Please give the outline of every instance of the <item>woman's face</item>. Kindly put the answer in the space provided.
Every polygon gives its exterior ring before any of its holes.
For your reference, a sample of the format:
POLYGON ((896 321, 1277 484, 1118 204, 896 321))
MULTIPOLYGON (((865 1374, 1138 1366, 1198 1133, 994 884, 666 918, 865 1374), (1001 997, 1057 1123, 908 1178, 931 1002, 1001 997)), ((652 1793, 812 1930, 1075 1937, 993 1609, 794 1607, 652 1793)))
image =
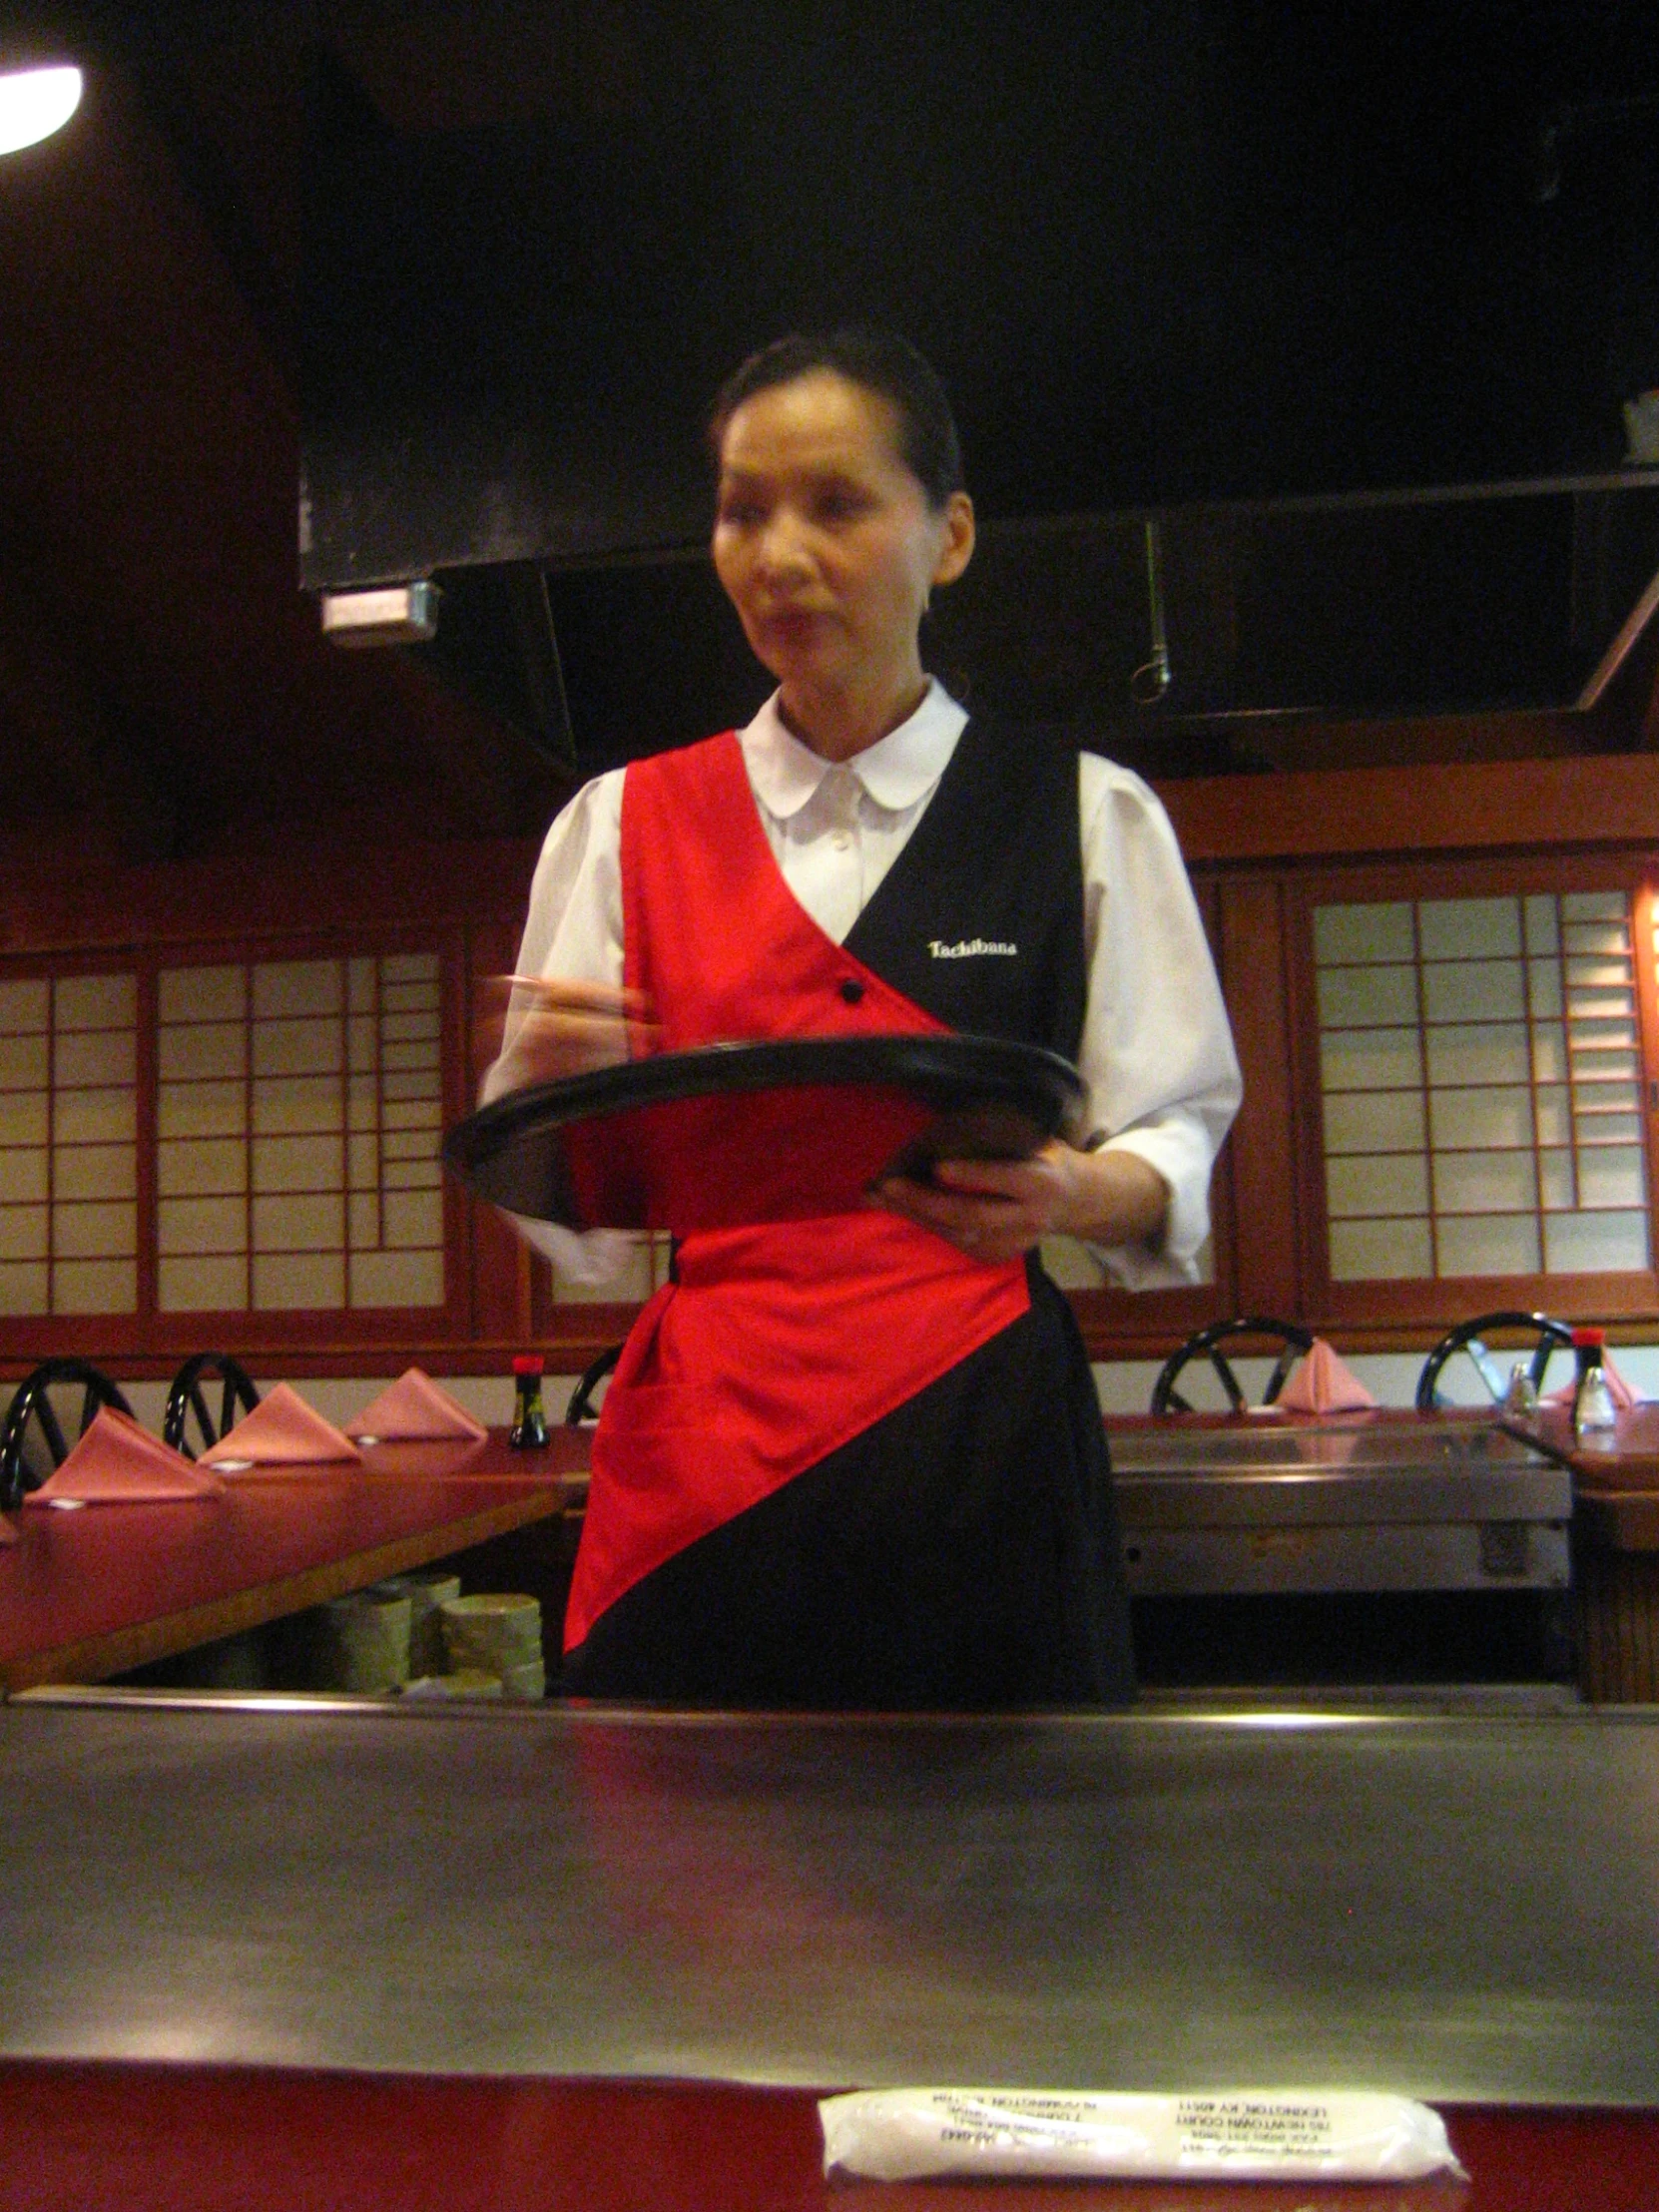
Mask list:
POLYGON ((897 449, 897 412, 888 400, 828 368, 755 393, 735 410, 724 433, 713 551, 717 572, 743 623, 751 648, 787 691, 821 692, 859 689, 917 667, 916 630, 931 584, 951 581, 966 566, 973 544, 972 506, 961 492, 936 511, 897 449))

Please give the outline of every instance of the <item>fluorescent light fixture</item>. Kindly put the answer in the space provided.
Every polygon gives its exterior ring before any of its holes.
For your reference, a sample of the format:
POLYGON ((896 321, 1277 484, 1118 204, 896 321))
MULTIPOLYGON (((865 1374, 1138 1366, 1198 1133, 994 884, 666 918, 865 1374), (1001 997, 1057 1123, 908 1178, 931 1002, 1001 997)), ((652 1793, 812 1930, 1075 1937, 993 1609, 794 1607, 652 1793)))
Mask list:
POLYGON ((334 643, 352 648, 428 641, 436 634, 438 589, 429 579, 398 586, 322 594, 321 619, 323 634, 334 643))
POLYGON ((83 88, 82 70, 72 65, 26 69, 0 74, 0 155, 18 151, 49 137, 67 123, 80 105, 83 88))

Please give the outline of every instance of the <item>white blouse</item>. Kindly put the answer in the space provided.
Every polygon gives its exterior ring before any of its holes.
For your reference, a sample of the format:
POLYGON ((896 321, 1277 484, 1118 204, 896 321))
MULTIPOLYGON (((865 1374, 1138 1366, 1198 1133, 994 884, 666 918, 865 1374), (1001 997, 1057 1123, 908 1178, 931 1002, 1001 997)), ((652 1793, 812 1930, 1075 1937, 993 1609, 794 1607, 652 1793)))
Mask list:
MULTIPOLYGON (((1164 1177, 1172 1195, 1162 1244, 1102 1250, 1103 1265, 1127 1289, 1150 1289, 1190 1282, 1209 1227, 1208 1191, 1213 1160, 1239 1106, 1242 1084, 1224 1004, 1186 870, 1164 809, 1142 779, 1098 756, 1079 755, 1079 806, 1088 990, 1078 1065, 1088 1087, 1093 1141, 1140 1155, 1164 1177)), ((774 696, 739 737, 758 810, 785 881, 810 916, 835 943, 843 940, 921 820, 968 718, 937 681, 907 722, 845 764, 829 764, 787 731, 774 696)), ((535 874, 517 971, 621 986, 624 972, 620 831, 624 769, 586 784, 551 825, 535 874)), ((620 1270, 632 1240, 606 1231, 585 1236, 521 1220, 521 1232, 571 1279, 599 1285, 620 1270)), ((484 1101, 516 1086, 510 1018, 506 1045, 483 1082, 484 1101)))

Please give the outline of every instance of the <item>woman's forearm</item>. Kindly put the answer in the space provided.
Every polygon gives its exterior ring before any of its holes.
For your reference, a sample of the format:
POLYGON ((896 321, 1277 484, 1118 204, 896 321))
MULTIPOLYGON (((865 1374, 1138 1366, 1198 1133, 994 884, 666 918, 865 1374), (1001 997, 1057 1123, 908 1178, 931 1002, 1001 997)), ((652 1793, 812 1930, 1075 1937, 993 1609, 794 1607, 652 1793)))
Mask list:
POLYGON ((1058 1144, 1048 1147, 1044 1156, 1057 1170, 1062 1194, 1057 1202, 1054 1231, 1100 1246, 1156 1245, 1167 1222, 1171 1193, 1166 1179, 1141 1156, 1129 1150, 1108 1148, 1086 1153, 1058 1144))

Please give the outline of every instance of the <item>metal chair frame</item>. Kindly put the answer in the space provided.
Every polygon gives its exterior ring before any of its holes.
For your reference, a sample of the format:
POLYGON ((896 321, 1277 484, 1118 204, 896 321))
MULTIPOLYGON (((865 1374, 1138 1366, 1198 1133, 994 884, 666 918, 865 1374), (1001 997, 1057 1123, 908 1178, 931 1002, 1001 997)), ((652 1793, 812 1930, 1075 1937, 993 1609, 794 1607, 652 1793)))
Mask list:
POLYGON ((15 1510, 28 1490, 39 1487, 42 1478, 32 1478, 25 1451, 31 1419, 45 1442, 54 1469, 62 1465, 72 1449, 49 1392, 57 1384, 80 1384, 84 1392, 77 1438, 85 1433, 102 1407, 108 1406, 131 1416, 131 1406, 116 1383, 92 1363, 77 1357, 56 1357, 43 1362, 18 1385, 0 1432, 0 1509, 15 1510))
POLYGON ((1497 1367, 1483 1342, 1486 1335, 1499 1329, 1529 1334, 1536 1340, 1528 1370, 1534 1389, 1540 1388, 1550 1356, 1559 1347, 1571 1348, 1571 1327, 1540 1313, 1517 1310, 1499 1310, 1478 1316, 1450 1330, 1428 1354, 1416 1384, 1415 1405, 1421 1411, 1437 1410, 1449 1402, 1438 1395, 1437 1382, 1446 1365, 1458 1352, 1466 1352, 1493 1402, 1501 1402, 1507 1394, 1509 1376, 1497 1367))
POLYGON ((1249 1402, 1226 1356, 1218 1349, 1222 1344, 1244 1337, 1277 1338, 1284 1347, 1266 1385, 1262 1404, 1275 1403, 1297 1360, 1313 1349, 1313 1334, 1299 1325, 1270 1317, 1241 1317, 1209 1326, 1195 1333, 1167 1360, 1154 1384, 1150 1408, 1153 1413, 1174 1411, 1191 1412, 1195 1409, 1173 1386, 1188 1364, 1206 1359, 1219 1377, 1233 1412, 1245 1411, 1249 1402))
POLYGON ((260 1402, 259 1392, 247 1372, 233 1357, 206 1351, 187 1360, 170 1386, 163 1421, 163 1440, 192 1460, 199 1456, 186 1437, 187 1417, 195 1412, 204 1449, 214 1444, 235 1424, 240 1412, 251 1412, 260 1402), (223 1382, 218 1425, 214 1421, 202 1384, 216 1381, 223 1382))

